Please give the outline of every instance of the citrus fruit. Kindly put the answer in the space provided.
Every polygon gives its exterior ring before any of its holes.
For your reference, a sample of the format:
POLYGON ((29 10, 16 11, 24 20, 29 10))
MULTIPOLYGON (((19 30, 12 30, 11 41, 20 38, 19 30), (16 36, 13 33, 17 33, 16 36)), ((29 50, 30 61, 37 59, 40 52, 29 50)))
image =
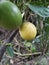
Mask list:
POLYGON ((36 29, 35 25, 30 22, 24 22, 21 26, 19 30, 20 36, 25 40, 30 40, 34 39, 37 33, 37 29, 36 29))
POLYGON ((35 45, 32 45, 31 47, 31 51, 34 52, 36 52, 36 48, 35 45))
POLYGON ((26 42, 25 45, 27 47, 31 47, 32 46, 31 42, 26 42))
POLYGON ((31 52, 36 52, 36 46, 30 42, 26 42, 25 45, 30 51, 31 49, 31 52))
POLYGON ((17 29, 22 23, 22 16, 20 11, 18 7, 13 3, 9 1, 0 1, 0 26, 7 29, 17 29))

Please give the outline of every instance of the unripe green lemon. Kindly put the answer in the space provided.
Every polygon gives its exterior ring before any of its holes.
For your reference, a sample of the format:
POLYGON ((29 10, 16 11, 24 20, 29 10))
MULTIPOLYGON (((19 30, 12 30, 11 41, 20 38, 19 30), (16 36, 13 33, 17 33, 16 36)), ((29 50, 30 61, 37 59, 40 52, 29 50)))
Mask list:
POLYGON ((32 45, 31 47, 31 51, 34 52, 36 52, 37 51, 35 45, 32 45))
POLYGON ((22 23, 22 16, 20 11, 16 5, 9 1, 1 1, 0 4, 0 26, 5 28, 8 29, 17 29, 22 23))
POLYGON ((26 42, 25 45, 26 47, 30 47, 31 49, 32 43, 30 42, 26 42))
POLYGON ((28 49, 32 51, 30 52, 36 52, 36 46, 30 42, 26 42, 25 45, 27 48, 30 48, 28 49))
POLYGON ((35 25, 30 22, 24 22, 21 26, 19 30, 20 36, 25 40, 30 40, 34 39, 37 33, 37 29, 36 29, 35 25))

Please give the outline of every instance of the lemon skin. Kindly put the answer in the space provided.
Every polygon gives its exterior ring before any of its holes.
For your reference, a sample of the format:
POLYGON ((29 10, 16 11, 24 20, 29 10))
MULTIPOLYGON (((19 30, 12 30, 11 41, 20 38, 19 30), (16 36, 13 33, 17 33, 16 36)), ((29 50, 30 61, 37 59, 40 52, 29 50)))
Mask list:
POLYGON ((34 39, 37 33, 37 29, 36 29, 35 25, 30 22, 24 22, 21 26, 19 30, 20 36, 25 40, 30 40, 34 39))

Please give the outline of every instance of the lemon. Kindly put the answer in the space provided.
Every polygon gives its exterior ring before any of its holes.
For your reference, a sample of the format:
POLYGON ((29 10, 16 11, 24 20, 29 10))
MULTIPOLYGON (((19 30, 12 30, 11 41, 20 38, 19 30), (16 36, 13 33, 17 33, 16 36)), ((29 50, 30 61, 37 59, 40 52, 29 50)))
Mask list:
POLYGON ((34 24, 30 22, 24 22, 21 26, 19 30, 20 36, 25 40, 30 40, 34 39, 37 33, 37 30, 34 24))
POLYGON ((32 45, 32 43, 30 42, 26 42, 25 45, 27 47, 31 47, 32 45))
POLYGON ((37 51, 35 45, 32 45, 31 47, 31 51, 34 52, 36 52, 37 51))
POLYGON ((20 27, 22 23, 22 15, 18 7, 13 3, 9 1, 1 1, 0 4, 0 27, 4 28, 8 30, 14 30, 20 27))
POLYGON ((30 51, 31 49, 31 52, 36 52, 37 50, 36 51, 36 46, 30 42, 26 42, 25 45, 30 51))

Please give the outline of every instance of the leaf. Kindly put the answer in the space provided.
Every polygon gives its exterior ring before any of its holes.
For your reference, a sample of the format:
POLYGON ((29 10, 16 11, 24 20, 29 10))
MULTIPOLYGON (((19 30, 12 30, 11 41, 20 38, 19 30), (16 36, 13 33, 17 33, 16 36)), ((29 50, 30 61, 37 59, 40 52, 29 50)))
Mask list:
POLYGON ((6 48, 7 54, 11 57, 15 56, 14 55, 13 48, 11 46, 7 46, 7 50, 6 48))
POLYGON ((43 6, 39 6, 27 3, 26 5, 36 14, 42 17, 49 17, 49 8, 47 8, 43 6))

